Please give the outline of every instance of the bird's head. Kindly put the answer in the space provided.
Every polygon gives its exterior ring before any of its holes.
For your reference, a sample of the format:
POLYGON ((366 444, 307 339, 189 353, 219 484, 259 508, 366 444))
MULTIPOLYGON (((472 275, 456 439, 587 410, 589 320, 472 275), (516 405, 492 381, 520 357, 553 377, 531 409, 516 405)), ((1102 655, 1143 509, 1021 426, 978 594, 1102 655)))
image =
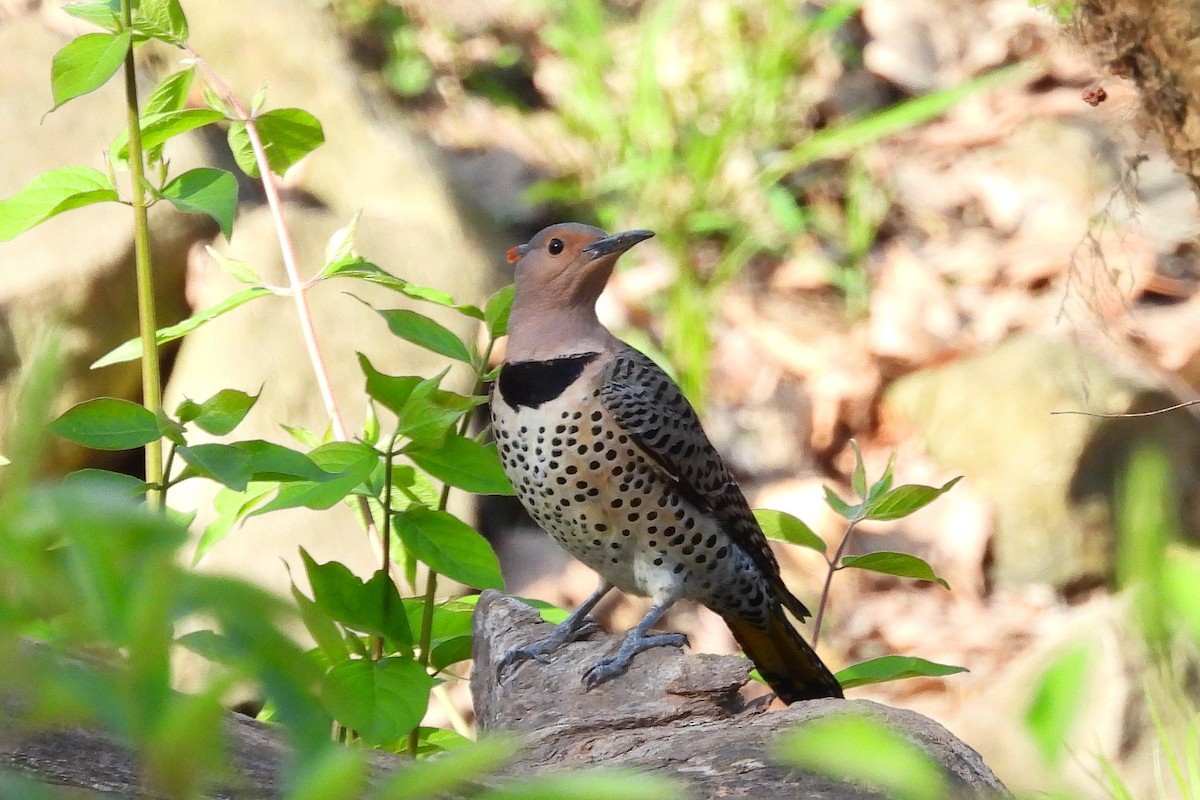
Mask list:
POLYGON ((575 305, 593 306, 602 291, 620 255, 638 243, 655 235, 649 230, 633 230, 611 235, 596 227, 575 223, 561 223, 543 229, 527 243, 511 247, 507 254, 508 261, 515 265, 515 280, 518 296, 541 305, 575 305))

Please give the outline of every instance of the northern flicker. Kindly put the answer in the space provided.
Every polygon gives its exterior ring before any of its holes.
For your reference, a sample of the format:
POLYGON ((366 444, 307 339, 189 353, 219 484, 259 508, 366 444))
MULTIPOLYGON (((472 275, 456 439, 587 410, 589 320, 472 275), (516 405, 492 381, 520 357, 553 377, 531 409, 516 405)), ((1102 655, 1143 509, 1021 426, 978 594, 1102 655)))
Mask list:
POLYGON ((515 264, 515 292, 505 359, 492 395, 492 422, 503 466, 526 510, 566 550, 601 575, 601 587, 545 640, 505 655, 499 675, 526 658, 543 659, 559 647, 597 629, 587 614, 611 588, 651 598, 652 609, 628 634, 617 653, 593 666, 582 678, 589 688, 624 672, 635 655, 651 647, 686 644, 683 634, 648 632, 671 605, 682 598, 696 601, 719 613, 769 685, 783 701, 843 696, 838 682, 785 616, 785 609, 803 620, 810 612, 784 585, 774 556, 743 495, 676 383, 647 357, 613 336, 599 321, 594 307, 621 253, 654 234, 639 229, 610 236, 600 229, 580 224, 558 224, 542 230, 527 243, 509 249, 508 259, 515 264))

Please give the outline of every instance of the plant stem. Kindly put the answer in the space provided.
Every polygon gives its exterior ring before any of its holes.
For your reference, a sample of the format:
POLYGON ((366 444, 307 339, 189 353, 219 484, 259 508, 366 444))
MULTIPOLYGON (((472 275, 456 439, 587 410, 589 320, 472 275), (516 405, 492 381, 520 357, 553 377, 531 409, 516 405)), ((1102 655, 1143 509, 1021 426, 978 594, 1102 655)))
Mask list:
MULTIPOLYGON (((395 452, 395 445, 399 435, 398 431, 393 434, 385 453, 384 476, 384 485, 382 502, 383 506, 381 569, 386 572, 390 572, 391 558, 390 552, 391 546, 390 538, 391 534, 392 504, 393 488, 392 484, 395 452)), ((378 661, 383 657, 385 643, 382 634, 372 638, 372 659, 378 661)), ((387 618, 391 593, 385 583, 382 601, 383 618, 387 618)))
MULTIPOLYGON (((131 45, 125 56, 124 69, 132 207, 134 211, 135 233, 134 247, 140 339, 142 347, 141 364, 143 405, 157 416, 161 410, 162 395, 159 354, 155 336, 157 328, 155 295, 151 258, 144 171, 144 155, 141 136, 133 46, 131 45)), ((147 492, 147 504, 153 508, 162 508, 165 491, 162 442, 161 437, 145 445, 145 480, 151 487, 147 492)), ((132 0, 121 0, 122 21, 125 29, 132 29, 132 0)))
POLYGON ((857 523, 862 520, 856 518, 849 521, 845 532, 833 556, 828 559, 828 570, 820 596, 817 611, 814 617, 814 623, 812 639, 812 644, 815 649, 818 643, 824 615, 830 591, 833 574, 839 569, 838 564, 842 557, 857 523))
MULTIPOLYGON (((253 116, 232 90, 196 51, 185 45, 185 50, 235 111, 244 124, 254 153, 265 195, 272 217, 289 284, 289 292, 294 300, 303 338, 318 389, 327 414, 334 439, 338 441, 351 441, 332 388, 327 367, 316 336, 316 331, 306 293, 308 285, 300 279, 295 246, 284 216, 276 177, 272 171, 253 116)), ((388 546, 385 539, 381 536, 366 498, 358 497, 358 504, 373 547, 391 576, 390 559, 383 559, 383 552, 388 546)))
MULTIPOLYGON (((419 647, 419 663, 428 671, 430 660, 430 647, 438 577, 438 573, 430 568, 427 577, 426 590, 423 600, 423 611, 419 647)), ((408 749, 409 755, 415 758, 419 744, 419 733, 420 729, 418 724, 409 734, 408 749)))
MULTIPOLYGON (((430 645, 435 604, 438 573, 431 568, 428 573, 424 602, 419 647, 419 661, 427 671, 430 661, 430 645)), ((489 336, 487 345, 476 367, 476 379, 471 396, 482 394, 483 389, 483 375, 486 371, 488 362, 497 340, 489 336)), ((419 726, 409 733, 408 749, 409 755, 415 758, 419 744, 419 726)), ((447 505, 451 486, 444 482, 439 499, 438 510, 444 511, 447 505)), ((458 436, 465 436, 470 424, 470 411, 465 412, 457 430, 458 436)))
POLYGON ((465 718, 454 705, 444 684, 433 687, 432 694, 442 708, 455 732, 465 737, 470 738, 470 725, 465 718))

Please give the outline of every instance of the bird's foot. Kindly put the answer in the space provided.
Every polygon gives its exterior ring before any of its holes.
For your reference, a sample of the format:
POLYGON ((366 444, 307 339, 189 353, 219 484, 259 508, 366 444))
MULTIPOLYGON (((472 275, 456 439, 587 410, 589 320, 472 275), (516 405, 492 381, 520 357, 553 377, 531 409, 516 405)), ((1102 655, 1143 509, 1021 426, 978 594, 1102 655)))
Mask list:
POLYGON ((548 637, 526 646, 515 648, 506 653, 498 662, 496 670, 497 682, 500 683, 507 679, 509 673, 518 665, 528 660, 535 660, 541 663, 549 663, 549 656, 567 643, 577 641, 601 630, 600 625, 588 617, 577 622, 569 618, 557 626, 554 632, 548 637))
POLYGON ((635 628, 627 637, 616 654, 612 657, 600 661, 584 673, 582 680, 588 690, 624 673, 628 668, 634 656, 648 649, 666 646, 681 648, 689 643, 686 635, 679 633, 667 633, 651 635, 642 635, 635 628))

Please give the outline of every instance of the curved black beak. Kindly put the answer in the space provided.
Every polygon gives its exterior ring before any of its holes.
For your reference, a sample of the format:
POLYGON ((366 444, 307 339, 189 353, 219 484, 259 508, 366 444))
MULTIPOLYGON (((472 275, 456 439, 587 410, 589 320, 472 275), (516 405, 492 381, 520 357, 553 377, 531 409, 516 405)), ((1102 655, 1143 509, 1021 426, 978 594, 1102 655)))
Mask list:
POLYGON ((605 237, 583 247, 583 252, 588 253, 593 260, 606 255, 623 253, 638 243, 654 236, 653 231, 639 229, 622 232, 605 237))

